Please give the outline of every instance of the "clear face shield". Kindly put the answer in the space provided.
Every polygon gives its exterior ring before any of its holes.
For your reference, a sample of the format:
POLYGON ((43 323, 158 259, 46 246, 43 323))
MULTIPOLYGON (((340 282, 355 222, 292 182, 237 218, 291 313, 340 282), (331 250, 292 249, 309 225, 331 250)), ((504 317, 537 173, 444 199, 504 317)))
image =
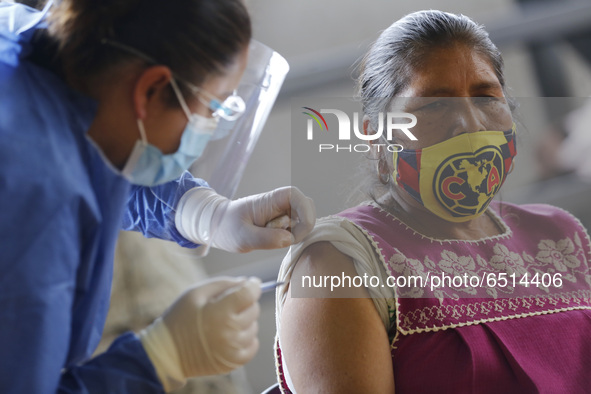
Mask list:
MULTIPOLYGON (((257 142, 289 69, 287 61, 280 55, 265 45, 255 40, 251 40, 247 64, 244 74, 234 96, 241 97, 245 104, 244 109, 239 117, 235 119, 220 117, 218 126, 201 157, 191 165, 190 171, 195 177, 203 179, 219 194, 231 199, 233 198, 249 159, 257 142)), ((196 250, 197 255, 204 256, 208 253, 210 244, 205 243, 196 250)), ((211 236, 215 233, 218 222, 211 224, 211 236)), ((215 215, 223 220, 223 215, 215 215)))

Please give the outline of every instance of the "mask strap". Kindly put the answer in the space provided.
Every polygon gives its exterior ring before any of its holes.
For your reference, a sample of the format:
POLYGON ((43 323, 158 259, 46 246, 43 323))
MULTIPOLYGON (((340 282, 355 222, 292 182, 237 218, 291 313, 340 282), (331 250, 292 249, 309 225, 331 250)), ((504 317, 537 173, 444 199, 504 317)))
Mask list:
POLYGON ((142 151, 145 150, 148 145, 145 129, 142 120, 138 118, 137 121, 138 129, 139 127, 141 146, 136 142, 132 150, 130 155, 121 171, 121 173, 126 179, 130 180, 131 176, 137 163, 140 158, 142 151))
POLYGON ((189 120, 191 119, 191 112, 182 95, 179 87, 174 78, 173 79, 172 77, 170 82, 173 89, 182 108, 186 115, 189 120))
POLYGON ((138 127, 140 134, 141 140, 146 146, 148 143, 147 138, 144 126, 142 120, 138 118, 137 121, 138 127))

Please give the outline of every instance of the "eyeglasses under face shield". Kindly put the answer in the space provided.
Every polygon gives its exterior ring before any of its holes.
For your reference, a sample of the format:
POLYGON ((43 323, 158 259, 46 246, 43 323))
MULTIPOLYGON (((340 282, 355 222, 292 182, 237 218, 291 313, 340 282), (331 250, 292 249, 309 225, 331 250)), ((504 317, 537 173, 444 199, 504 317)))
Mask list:
POLYGON ((245 103, 243 99, 234 92, 223 101, 213 95, 205 90, 183 81, 196 95, 199 101, 206 106, 212 111, 212 117, 221 118, 229 121, 233 121, 239 118, 245 112, 245 103))
MULTIPOLYGON (((237 119, 244 113, 246 105, 243 99, 234 92, 234 93, 223 100, 201 88, 200 88, 181 78, 173 72, 174 78, 188 87, 197 97, 199 101, 212 111, 212 116, 216 118, 221 118, 228 121, 233 121, 237 119)), ((103 39, 100 43, 114 47, 139 57, 148 62, 154 64, 159 64, 156 60, 134 48, 116 41, 108 39, 103 39)))

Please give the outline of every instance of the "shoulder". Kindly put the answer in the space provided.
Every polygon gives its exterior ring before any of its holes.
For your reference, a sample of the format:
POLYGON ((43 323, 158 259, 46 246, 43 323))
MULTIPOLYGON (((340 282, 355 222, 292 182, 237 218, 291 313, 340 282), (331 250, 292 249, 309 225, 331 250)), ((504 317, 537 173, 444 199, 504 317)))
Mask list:
POLYGON ((354 287, 351 279, 348 281, 344 278, 354 278, 358 276, 352 258, 339 251, 336 247, 329 242, 325 241, 321 241, 310 245, 306 248, 295 263, 294 269, 290 283, 292 295, 306 297, 310 296, 315 297, 368 297, 367 291, 361 287, 354 287))
POLYGON ((340 269, 347 269, 353 266, 353 262, 351 258, 340 251, 330 242, 326 241, 319 241, 308 246, 304 249, 297 263, 301 270, 306 269, 310 272, 319 273, 330 273, 340 269))
POLYGON ((307 270, 315 269, 320 273, 328 273, 343 267, 353 266, 353 261, 361 261, 369 264, 374 258, 374 252, 372 244, 363 231, 347 218, 334 215, 318 219, 313 230, 302 242, 292 246, 282 262, 280 273, 280 280, 289 280, 297 263, 301 261, 300 272, 305 265, 307 270))
MULTIPOLYGON (((87 140, 86 133, 96 113, 96 102, 72 90, 55 74, 26 60, 20 59, 17 65, 8 65, 0 59, 0 102, 1 106, 0 127, 0 165, 4 177, 14 178, 23 188, 29 183, 40 182, 44 184, 53 183, 53 193, 66 192, 83 178, 80 172, 86 172, 84 165, 94 149, 87 140)), ((0 51, 0 58, 5 54, 0 51)))
POLYGON ((349 297, 354 296, 367 297, 371 296, 384 326, 388 328, 390 324, 388 300, 392 297, 389 287, 373 287, 372 279, 383 278, 386 274, 382 262, 371 238, 361 229, 347 218, 336 216, 331 216, 317 220, 314 230, 302 242, 291 247, 281 265, 278 277, 280 281, 289 282, 290 286, 284 286, 276 292, 276 306, 279 312, 288 296, 288 291, 293 291, 304 296, 337 297, 349 297), (364 283, 359 282, 363 277, 364 283))

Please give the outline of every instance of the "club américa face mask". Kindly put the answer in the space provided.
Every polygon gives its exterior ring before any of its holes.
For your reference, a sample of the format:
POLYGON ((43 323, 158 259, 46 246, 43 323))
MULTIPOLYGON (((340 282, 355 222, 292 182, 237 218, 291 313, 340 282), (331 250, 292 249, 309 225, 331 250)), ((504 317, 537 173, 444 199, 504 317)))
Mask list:
POLYGON ((464 133, 439 143, 418 150, 403 150, 393 154, 394 169, 393 180, 416 200, 434 214, 450 222, 463 222, 476 218, 484 212, 504 182, 511 168, 516 152, 515 123, 510 131, 484 131, 464 133))

